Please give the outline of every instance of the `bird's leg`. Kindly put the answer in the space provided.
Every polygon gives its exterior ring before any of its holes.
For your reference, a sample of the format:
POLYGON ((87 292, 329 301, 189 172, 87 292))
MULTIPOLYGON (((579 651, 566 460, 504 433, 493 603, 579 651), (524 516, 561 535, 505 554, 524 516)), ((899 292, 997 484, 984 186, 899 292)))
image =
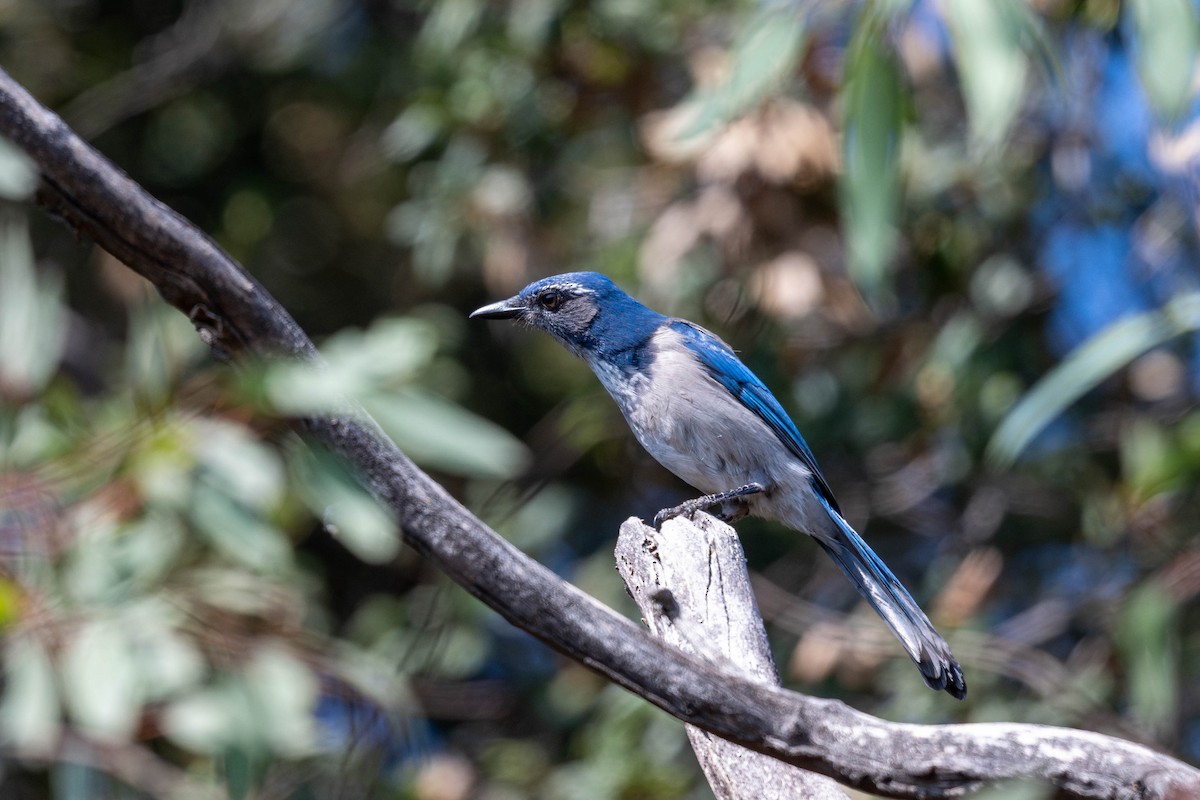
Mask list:
POLYGON ((659 511, 654 517, 654 528, 659 528, 666 520, 681 516, 691 517, 695 512, 719 505, 724 506, 717 516, 725 522, 732 522, 748 514, 748 506, 741 498, 766 491, 761 483, 750 483, 738 488, 689 500, 674 507, 659 511))

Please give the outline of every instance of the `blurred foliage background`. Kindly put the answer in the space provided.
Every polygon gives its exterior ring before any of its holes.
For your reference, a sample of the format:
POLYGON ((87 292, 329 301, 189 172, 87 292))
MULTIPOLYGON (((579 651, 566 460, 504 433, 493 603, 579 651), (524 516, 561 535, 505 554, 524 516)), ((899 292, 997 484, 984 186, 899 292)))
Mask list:
MULTIPOLYGON (((695 798, 709 796, 676 722, 511 628, 399 544, 393 521, 327 455, 304 445, 285 419, 359 397, 405 450, 494 527, 565 577, 631 614, 610 555, 619 520, 651 514, 691 493, 640 451, 597 381, 548 339, 501 324, 467 324, 465 313, 546 274, 587 267, 604 271, 657 309, 694 319, 726 337, 795 415, 849 516, 925 605, 964 663, 972 693, 962 705, 923 689, 908 660, 830 562, 790 531, 749 520, 740 526, 785 683, 900 721, 1038 721, 1109 732, 1200 760, 1200 495, 1198 195, 1197 7, 1188 0, 878 0, 871 2, 224 0, 5 0, 0 3, 0 64, 132 176, 221 242, 322 342, 330 370, 216 364, 189 327, 134 275, 32 207, 33 173, 12 147, 0 147, 0 626, 3 643, 0 792, 7 798, 175 797, 294 798, 695 798)), ((1042 786, 995 789, 990 798, 1044 798, 1042 786)))

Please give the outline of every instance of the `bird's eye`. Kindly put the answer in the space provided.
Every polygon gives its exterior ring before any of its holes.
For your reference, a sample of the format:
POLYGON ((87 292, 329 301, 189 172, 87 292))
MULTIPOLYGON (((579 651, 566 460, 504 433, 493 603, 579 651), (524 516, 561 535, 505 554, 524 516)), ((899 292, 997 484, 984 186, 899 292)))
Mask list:
POLYGON ((561 305, 562 301, 562 297, 560 293, 555 291, 548 291, 540 294, 537 299, 540 305, 546 309, 552 311, 557 310, 561 305))

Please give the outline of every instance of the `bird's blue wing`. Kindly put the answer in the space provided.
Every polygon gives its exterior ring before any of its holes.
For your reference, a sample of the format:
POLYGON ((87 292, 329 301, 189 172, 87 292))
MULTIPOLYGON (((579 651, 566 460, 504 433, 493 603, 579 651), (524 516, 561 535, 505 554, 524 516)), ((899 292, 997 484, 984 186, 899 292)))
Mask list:
POLYGON ((685 320, 677 319, 669 321, 668 326, 681 336, 683 342, 696 356, 712 377, 728 390, 767 425, 792 454, 798 458, 812 474, 814 487, 824 500, 835 510, 839 508, 831 490, 824 478, 811 451, 793 422, 773 395, 755 374, 740 361, 730 347, 713 334, 701 327, 685 320))

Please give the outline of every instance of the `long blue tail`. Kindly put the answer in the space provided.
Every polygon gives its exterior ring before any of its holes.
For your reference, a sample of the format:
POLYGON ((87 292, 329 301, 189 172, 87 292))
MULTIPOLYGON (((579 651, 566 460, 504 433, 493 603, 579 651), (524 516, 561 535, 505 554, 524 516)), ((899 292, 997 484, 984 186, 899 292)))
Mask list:
POLYGON ((964 699, 967 689, 963 674, 948 645, 901 583, 867 544, 824 498, 820 499, 839 533, 831 538, 824 532, 814 537, 850 579, 861 594, 892 630, 918 667, 927 685, 933 689, 946 691, 957 699, 964 699))

